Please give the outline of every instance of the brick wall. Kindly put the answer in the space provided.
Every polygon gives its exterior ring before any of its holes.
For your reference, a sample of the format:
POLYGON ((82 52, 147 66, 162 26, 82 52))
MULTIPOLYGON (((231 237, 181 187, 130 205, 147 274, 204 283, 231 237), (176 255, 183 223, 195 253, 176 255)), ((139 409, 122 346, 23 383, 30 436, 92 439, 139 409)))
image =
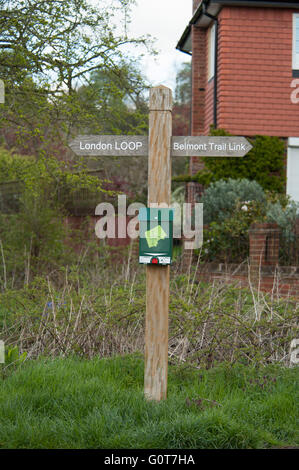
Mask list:
MULTIPOLYGON (((94 241, 99 245, 105 243, 109 246, 118 247, 125 247, 130 245, 131 240, 128 235, 124 238, 117 238, 118 230, 118 224, 121 217, 115 217, 115 234, 116 236, 112 238, 110 233, 109 238, 101 239, 97 238, 95 233, 95 229, 97 221, 99 221, 101 217, 97 216, 91 216, 87 217, 81 216, 67 216, 64 220, 64 224, 70 231, 69 237, 66 241, 66 243, 73 247, 76 252, 81 252, 85 248, 87 243, 94 241), (78 240, 73 236, 77 231, 80 236, 78 240)), ((122 219, 122 223, 127 226, 132 217, 126 215, 126 219, 125 223, 122 219)))
POLYGON ((186 184, 186 202, 192 204, 192 208, 196 202, 198 202, 202 194, 204 189, 202 185, 199 183, 195 182, 191 182, 186 184))
POLYGON ((218 92, 218 126, 226 129, 236 135, 249 135, 261 134, 275 136, 299 136, 299 105, 291 104, 290 95, 293 90, 290 86, 292 81, 292 18, 293 10, 287 9, 255 8, 249 7, 224 7, 219 14, 219 56, 218 69, 219 73, 218 92))
POLYGON ((279 227, 275 224, 271 223, 254 223, 250 228, 249 232, 250 254, 250 264, 252 269, 258 270, 260 266, 274 266, 278 265, 279 259, 279 239, 280 231, 279 227))
MULTIPOLYGON (((289 296, 299 298, 299 268, 295 266, 293 267, 283 267, 278 265, 279 259, 279 236, 280 230, 276 224, 264 223, 260 223, 251 225, 249 234, 250 240, 250 247, 249 266, 245 264, 239 265, 227 265, 216 263, 210 263, 201 267, 197 274, 198 280, 209 282, 234 283, 238 288, 251 287, 274 295, 289 296)), ((188 272, 194 260, 190 259, 193 253, 185 251, 181 268, 188 272)))
POLYGON ((226 284, 232 284, 239 288, 249 288, 249 279, 251 279, 251 284, 254 289, 258 289, 262 292, 281 297, 292 297, 299 299, 299 274, 293 275, 283 274, 283 267, 281 271, 278 269, 274 275, 265 274, 261 270, 260 276, 255 278, 255 283, 253 278, 248 276, 248 273, 240 274, 235 274, 227 272, 198 272, 197 279, 206 282, 218 282, 226 284))

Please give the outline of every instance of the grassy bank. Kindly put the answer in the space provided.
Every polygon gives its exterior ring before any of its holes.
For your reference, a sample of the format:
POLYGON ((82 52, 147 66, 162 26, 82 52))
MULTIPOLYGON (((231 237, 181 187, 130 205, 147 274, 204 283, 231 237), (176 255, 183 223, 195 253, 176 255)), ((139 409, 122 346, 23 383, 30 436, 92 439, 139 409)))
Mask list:
POLYGON ((94 358, 90 360, 75 358, 40 359, 26 362, 0 382, 0 448, 113 448, 267 448, 299 445, 299 412, 298 408, 299 394, 298 369, 286 369, 275 366, 257 369, 238 365, 224 365, 208 370, 198 370, 179 367, 170 367, 168 400, 160 403, 146 402, 143 397, 143 361, 139 355, 104 359, 94 358))

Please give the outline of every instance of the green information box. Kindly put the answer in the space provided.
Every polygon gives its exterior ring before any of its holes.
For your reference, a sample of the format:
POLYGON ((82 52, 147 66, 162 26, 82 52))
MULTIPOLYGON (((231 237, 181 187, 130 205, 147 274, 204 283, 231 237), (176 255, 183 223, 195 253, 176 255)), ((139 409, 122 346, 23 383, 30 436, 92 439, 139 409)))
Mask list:
POLYGON ((172 263, 173 241, 173 229, 174 209, 162 208, 141 208, 139 211, 139 232, 140 236, 139 241, 139 264, 145 264, 168 265, 172 263))

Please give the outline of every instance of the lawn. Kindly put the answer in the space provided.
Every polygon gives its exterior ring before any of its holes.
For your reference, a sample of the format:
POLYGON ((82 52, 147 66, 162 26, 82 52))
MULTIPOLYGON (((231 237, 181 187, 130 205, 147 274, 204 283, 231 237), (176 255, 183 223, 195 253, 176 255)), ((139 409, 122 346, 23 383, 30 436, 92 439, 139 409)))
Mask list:
POLYGON ((121 357, 82 359, 76 357, 29 360, 0 379, 0 448, 90 448, 101 449, 142 448, 147 449, 226 448, 268 448, 290 446, 299 446, 299 383, 298 368, 287 369, 275 365, 257 368, 240 365, 222 365, 206 370, 170 365, 169 375, 168 400, 159 403, 146 401, 143 396, 143 361, 140 354, 121 357))

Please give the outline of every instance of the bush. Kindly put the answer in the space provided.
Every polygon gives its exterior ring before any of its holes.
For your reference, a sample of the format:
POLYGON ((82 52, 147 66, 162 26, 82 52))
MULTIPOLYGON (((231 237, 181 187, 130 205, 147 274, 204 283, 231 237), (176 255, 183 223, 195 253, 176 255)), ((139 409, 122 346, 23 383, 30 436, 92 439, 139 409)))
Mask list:
POLYGON ((266 204, 266 196, 262 187, 255 181, 250 181, 246 179, 233 179, 231 178, 227 180, 221 180, 211 184, 199 201, 204 204, 204 224, 208 224, 214 221, 223 221, 229 217, 231 217, 237 206, 243 207, 246 202, 253 201, 257 204, 266 204))
POLYGON ((278 224, 282 231, 283 236, 287 241, 292 242, 295 240, 295 227, 297 215, 299 207, 299 203, 289 200, 287 206, 283 207, 281 203, 278 201, 274 203, 269 203, 267 207, 267 215, 266 213, 267 222, 274 222, 278 224))
POLYGON ((296 202, 288 199, 286 206, 279 201, 268 204, 267 209, 266 218, 267 222, 274 222, 278 224, 281 230, 280 241, 279 263, 283 265, 298 265, 299 261, 299 240, 296 234, 296 220, 298 216, 299 204, 296 202))
POLYGON ((248 229, 253 222, 266 222, 277 223, 281 230, 281 259, 284 264, 289 264, 289 260, 294 257, 296 237, 295 232, 296 220, 299 204, 293 201, 287 196, 265 191, 257 182, 244 179, 238 180, 228 179, 230 180, 221 180, 211 184, 200 200, 204 205, 204 223, 210 225, 204 236, 203 256, 206 260, 224 262, 242 262, 249 254, 248 229))
MULTIPOLYGON (((98 267, 73 267, 36 280, 27 287, 18 291, 8 289, 0 295, 0 323, 1 337, 9 347, 18 346, 20 355, 27 351, 29 358, 51 356, 79 356, 91 358, 97 355, 103 357, 143 351, 144 346, 145 310, 145 275, 141 268, 115 276, 114 270, 100 263, 98 267)), ((253 365, 274 363, 289 364, 290 342, 297 337, 299 304, 289 299, 280 300, 278 295, 273 297, 226 285, 198 283, 192 273, 191 277, 184 275, 173 275, 170 284, 169 358, 172 363, 184 362, 200 368, 213 366, 220 362, 240 362, 253 365)))
MULTIPOLYGON (((192 176, 188 175, 184 175, 174 178, 174 181, 195 181, 207 186, 213 182, 224 179, 241 179, 245 178, 249 180, 258 182, 264 190, 275 191, 281 193, 285 192, 286 178, 284 167, 285 153, 285 145, 283 141, 277 137, 263 136, 258 135, 251 139, 248 139, 253 146, 252 150, 243 158, 209 157, 203 159, 205 166, 203 170, 192 176)), ((232 135, 222 129, 211 129, 210 134, 216 136, 227 136, 232 135)))
POLYGON ((106 192, 101 186, 102 182, 96 177, 90 175, 84 165, 77 164, 75 170, 68 168, 65 162, 61 162, 51 157, 36 160, 32 157, 16 155, 0 147, 0 288, 5 290, 10 282, 13 287, 28 283, 34 276, 44 270, 49 271, 65 264, 67 259, 70 260, 71 252, 70 244, 65 243, 68 234, 63 219, 66 214, 66 205, 72 195, 85 190, 96 196, 106 192))

